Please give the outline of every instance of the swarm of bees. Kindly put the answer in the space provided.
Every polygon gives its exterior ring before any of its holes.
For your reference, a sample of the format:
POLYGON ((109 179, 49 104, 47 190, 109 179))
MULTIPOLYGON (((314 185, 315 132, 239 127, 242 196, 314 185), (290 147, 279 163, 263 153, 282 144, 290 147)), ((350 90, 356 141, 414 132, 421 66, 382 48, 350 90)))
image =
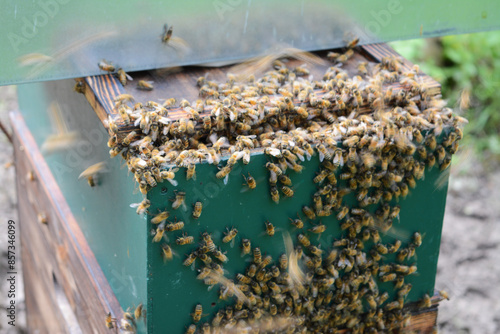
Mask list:
MULTIPOLYGON (((426 85, 418 66, 407 69, 398 57, 386 57, 377 65, 360 63, 354 76, 340 66, 351 57, 358 41, 352 41, 343 54, 329 53, 328 58, 334 63, 319 81, 312 79, 305 65, 290 69, 279 59, 272 62, 273 68, 258 79, 251 75, 241 83, 231 74, 223 84, 201 76, 197 82, 201 99, 193 102, 170 99, 161 104, 152 101, 134 104, 131 95, 122 94, 115 100, 123 125, 133 124, 138 128, 123 137, 119 135, 117 123, 110 118, 108 124, 111 138, 109 144, 111 158, 121 154, 144 196, 153 187, 166 180, 177 186, 174 176, 184 168, 187 180, 196 178, 196 163, 205 162, 218 166, 217 178, 227 180, 235 164, 250 164, 251 153, 260 152, 268 156, 268 164, 270 199, 279 204, 281 196, 295 196, 289 173, 301 173, 304 160, 319 159, 320 168, 313 180, 319 189, 300 210, 310 220, 323 219, 305 232, 300 216, 290 221, 297 232, 297 242, 287 241, 287 252, 276 261, 270 256, 263 257, 259 247, 252 248, 250 239, 242 239, 242 255, 253 257, 245 272, 235 274, 236 283, 224 277, 223 264, 229 260, 207 233, 203 234, 201 245, 184 260, 186 267, 201 263, 198 278, 211 287, 221 285, 220 299, 235 298, 235 304, 217 312, 209 323, 199 324, 202 312, 201 305, 196 306, 188 333, 216 333, 244 329, 254 332, 270 330, 281 332, 334 332, 339 328, 354 333, 373 333, 400 329, 408 322, 409 314, 405 309, 405 299, 412 287, 404 278, 416 272, 415 253, 423 238, 417 231, 409 243, 382 244, 380 234, 389 231, 400 210, 394 200, 404 199, 429 168, 447 169, 462 137, 462 127, 467 121, 453 113, 440 98, 439 91, 426 85), (330 245, 316 245, 305 235, 324 233, 330 216, 339 223, 344 236, 330 245), (397 298, 390 302, 388 293, 379 293, 377 282, 393 282, 397 298), (169 118, 169 110, 181 108, 187 116, 180 119, 169 118), (348 194, 355 194, 357 206, 348 206, 342 199, 348 194), (384 254, 396 254, 395 263, 383 263, 384 254), (369 249, 364 244, 368 242, 375 244, 369 249)), ((184 224, 167 222, 169 215, 165 210, 150 220, 156 229, 153 242, 162 241, 164 231, 183 230, 184 224)), ((228 228, 222 239, 222 244, 234 241, 238 231, 236 227, 228 228)), ((185 193, 178 191, 171 210, 184 206, 185 193)), ((176 241, 177 245, 193 244, 195 238, 184 233, 176 241)), ((242 175, 250 192, 258 185, 252 175, 242 175)), ((135 205, 138 213, 146 213, 150 203, 147 199, 135 205)), ((192 215, 196 219, 201 217, 203 202, 195 202, 192 215)), ((162 244, 165 262, 173 259, 170 245, 162 244)), ((266 220, 264 229, 268 236, 276 234, 273 224, 266 220)), ((429 295, 422 299, 422 308, 430 305, 429 295)))

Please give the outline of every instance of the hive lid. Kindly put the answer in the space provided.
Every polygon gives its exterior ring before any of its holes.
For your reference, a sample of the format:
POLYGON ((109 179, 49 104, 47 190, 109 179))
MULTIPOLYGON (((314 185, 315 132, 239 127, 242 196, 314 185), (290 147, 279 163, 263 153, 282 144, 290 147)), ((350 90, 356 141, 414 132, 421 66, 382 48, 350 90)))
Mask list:
POLYGON ((233 62, 272 51, 278 47, 289 46, 306 50, 321 50, 345 45, 347 39, 358 36, 363 44, 402 39, 438 36, 496 29, 500 28, 500 3, 486 0, 453 2, 425 0, 403 4, 398 1, 342 0, 307 3, 297 0, 248 1, 236 0, 138 1, 118 2, 51 0, 24 2, 9 0, 3 2, 0 16, 3 32, 0 36, 2 67, 0 74, 0 85, 89 76, 103 73, 96 64, 104 58, 127 71, 133 71, 192 64, 233 62), (162 43, 165 23, 174 27, 170 41, 162 43))

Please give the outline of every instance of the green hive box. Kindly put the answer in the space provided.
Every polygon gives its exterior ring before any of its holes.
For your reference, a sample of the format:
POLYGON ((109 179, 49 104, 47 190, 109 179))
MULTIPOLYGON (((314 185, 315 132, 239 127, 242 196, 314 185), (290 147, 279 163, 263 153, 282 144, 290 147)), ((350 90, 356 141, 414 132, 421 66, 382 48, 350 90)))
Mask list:
MULTIPOLYGON (((279 204, 274 203, 269 195, 268 174, 264 166, 268 159, 264 154, 253 154, 249 165, 244 165, 240 162, 231 173, 227 184, 214 176, 218 169, 214 165, 200 164, 196 166, 196 180, 186 180, 184 168, 176 173, 177 187, 166 181, 148 192, 147 197, 151 202, 150 215, 139 217, 129 204, 140 202, 143 198, 121 157, 109 159, 106 131, 96 115, 83 96, 72 92, 74 80, 59 81, 19 86, 18 91, 21 111, 39 147, 52 131, 48 109, 51 103, 56 102, 60 105, 67 123, 82 136, 82 143, 79 149, 47 156, 46 160, 121 305, 124 310, 143 303, 147 310, 147 332, 182 333, 192 322, 191 314, 196 304, 202 303, 204 316, 200 323, 209 321, 216 310, 234 301, 230 299, 223 301, 219 299, 219 286, 210 288, 195 277, 199 272, 182 264, 188 254, 198 247, 202 232, 210 232, 214 241, 226 254, 229 260, 224 266, 226 278, 234 279, 235 273, 243 272, 250 262, 250 256, 241 257, 241 238, 249 238, 253 247, 259 246, 263 255, 271 255, 275 262, 285 250, 283 232, 288 231, 295 243, 298 232, 290 223, 289 218, 295 218, 298 212, 305 223, 304 232, 313 244, 328 249, 335 240, 341 239, 343 234, 334 215, 309 221, 301 211, 302 205, 312 205, 312 196, 318 189, 312 181, 319 169, 318 155, 303 163, 305 170, 301 173, 289 172, 295 194, 290 199, 281 195, 279 204), (170 210, 170 219, 176 218, 185 222, 185 231, 164 232, 176 255, 171 262, 163 263, 161 243, 153 243, 151 218, 160 210, 170 210), (84 180, 78 180, 78 176, 85 168, 99 161, 107 161, 108 172, 100 174, 97 187, 90 188, 84 180), (186 192, 187 211, 170 209, 176 190, 186 192), (227 228, 236 227, 239 231, 234 244, 220 242, 227 228), (183 232, 195 237, 195 244, 181 246, 175 245, 175 239, 183 232), (306 231, 320 221, 328 227, 321 237, 306 231), (255 190, 247 190, 242 176, 249 173, 258 181, 255 190), (203 202, 203 210, 200 218, 196 220, 190 215, 195 201, 203 202), (265 220, 272 222, 277 229, 273 238, 265 234, 265 220)), ((433 294, 447 189, 447 185, 436 187, 441 174, 437 166, 425 173, 425 178, 418 181, 415 189, 411 189, 407 198, 398 200, 402 211, 387 234, 381 234, 383 243, 393 243, 396 238, 402 240, 404 248, 411 240, 411 236, 417 231, 424 235, 423 244, 417 251, 417 258, 409 261, 418 263, 418 274, 408 276, 404 281, 414 285, 406 302, 418 301, 425 294, 433 294)), ((393 283, 378 283, 381 291, 391 291, 393 283)), ((344 202, 354 204, 354 195, 346 195, 344 202)), ((393 262, 395 255, 385 255, 383 262, 393 262)), ((146 326, 139 321, 138 332, 146 332, 146 326)), ((201 268, 200 260, 196 260, 195 269, 201 268)))

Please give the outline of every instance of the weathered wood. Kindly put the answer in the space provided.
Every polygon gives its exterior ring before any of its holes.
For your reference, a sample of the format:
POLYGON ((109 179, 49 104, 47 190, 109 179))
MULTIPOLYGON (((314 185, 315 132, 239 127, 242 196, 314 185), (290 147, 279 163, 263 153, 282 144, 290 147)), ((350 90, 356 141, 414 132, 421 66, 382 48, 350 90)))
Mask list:
POLYGON ((31 332, 39 331, 43 333, 71 333, 79 326, 83 333, 100 333, 109 331, 105 325, 105 316, 109 311, 116 317, 121 317, 122 310, 92 251, 86 241, 59 188, 24 121, 20 113, 11 113, 11 120, 14 131, 15 158, 18 176, 17 185, 19 202, 20 226, 24 270, 27 301, 28 325, 31 332), (56 280, 69 302, 71 311, 61 307, 58 302, 56 280), (77 326, 66 320, 72 318, 66 313, 72 311, 78 322, 77 326), (42 214, 46 219, 46 223, 40 222, 42 214))

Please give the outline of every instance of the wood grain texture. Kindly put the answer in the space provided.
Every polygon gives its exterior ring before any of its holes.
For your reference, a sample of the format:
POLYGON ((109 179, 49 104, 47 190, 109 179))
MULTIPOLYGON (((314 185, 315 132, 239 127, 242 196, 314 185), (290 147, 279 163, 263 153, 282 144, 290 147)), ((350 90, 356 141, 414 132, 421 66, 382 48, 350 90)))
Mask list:
MULTIPOLYGON (((212 67, 203 67, 190 66, 182 68, 166 69, 160 69, 149 71, 131 73, 134 80, 123 87, 115 76, 109 74, 78 79, 85 81, 85 96, 107 129, 106 120, 110 117, 115 120, 119 128, 119 137, 122 137, 134 129, 133 125, 125 126, 114 108, 114 100, 118 95, 125 93, 133 95, 137 102, 155 101, 160 104, 169 98, 174 98, 178 101, 185 99, 191 102, 199 98, 196 82, 199 76, 207 76, 212 80, 224 82, 227 74, 233 72, 234 66, 212 67), (143 91, 136 88, 138 80, 153 81, 155 89, 151 91, 143 91)), ((353 76, 357 74, 357 65, 361 62, 367 62, 371 67, 381 62, 384 57, 394 56, 403 59, 405 72, 413 69, 413 64, 401 56, 386 44, 374 44, 358 47, 351 58, 341 67, 353 76)), ((331 64, 328 60, 325 65, 314 65, 308 64, 308 68, 315 79, 320 79, 331 64)), ((179 119, 187 114, 180 108, 171 108, 169 112, 169 119, 179 119)), ((440 84, 425 74, 422 81, 431 88, 440 88, 440 84)), ((290 69, 304 62, 291 59, 287 64, 290 69)), ((314 54, 326 60, 327 51, 319 51, 314 54)), ((399 82, 392 85, 395 92, 401 89, 399 82)), ((361 109, 360 113, 369 111, 366 107, 361 109)), ((323 95, 318 90, 318 96, 323 95)))
POLYGON ((109 332, 105 325, 105 316, 109 311, 116 317, 122 317, 121 308, 95 257, 85 239, 60 190, 24 121, 20 113, 16 112, 10 115, 14 133, 15 160, 17 169, 17 183, 19 206, 21 239, 27 301, 28 326, 31 332, 50 333, 69 333, 79 326, 83 333, 102 333, 109 332), (63 309, 58 302, 58 290, 62 290, 72 310, 63 309), (79 324, 68 323, 68 312, 73 312, 79 324), (46 224, 40 223, 38 217, 40 213, 46 217, 46 224))

